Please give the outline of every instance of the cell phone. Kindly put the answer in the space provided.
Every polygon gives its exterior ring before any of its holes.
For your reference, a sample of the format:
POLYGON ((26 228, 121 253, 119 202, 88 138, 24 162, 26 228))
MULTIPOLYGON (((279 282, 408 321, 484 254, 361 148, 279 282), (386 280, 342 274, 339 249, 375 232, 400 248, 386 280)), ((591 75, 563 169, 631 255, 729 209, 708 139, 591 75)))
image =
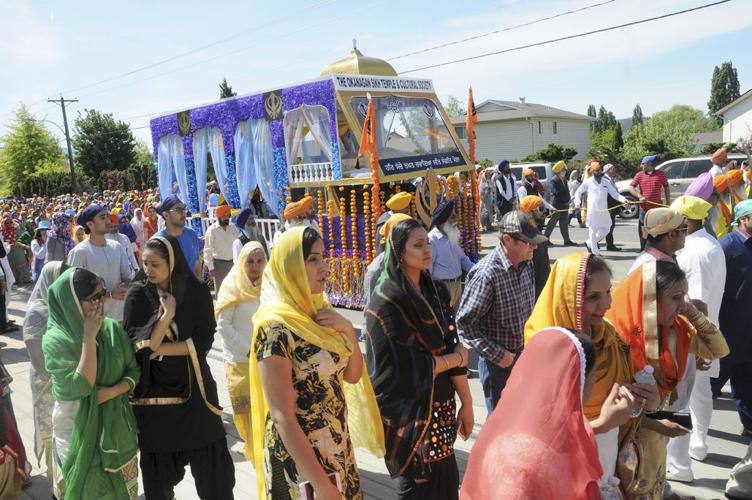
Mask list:
MULTIPOLYGON (((299 484, 300 493, 303 500, 314 500, 314 489, 312 484, 308 481, 299 484)), ((335 472, 327 475, 329 480, 337 489, 341 494, 342 490, 342 485, 340 476, 339 472, 335 472)))

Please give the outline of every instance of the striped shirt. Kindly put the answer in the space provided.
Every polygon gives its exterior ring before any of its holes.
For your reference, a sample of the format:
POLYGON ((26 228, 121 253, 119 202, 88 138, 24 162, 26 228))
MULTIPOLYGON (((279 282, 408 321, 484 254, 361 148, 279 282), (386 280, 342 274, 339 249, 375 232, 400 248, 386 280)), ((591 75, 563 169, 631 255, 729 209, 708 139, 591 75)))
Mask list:
POLYGON ((462 342, 478 350, 480 355, 497 365, 507 351, 519 352, 524 344, 524 326, 532 312, 535 301, 535 293, 533 265, 531 261, 523 262, 515 268, 499 244, 493 251, 474 266, 468 275, 465 288, 456 318, 459 336, 462 342))
MULTIPOLYGON (((637 173, 634 177, 631 183, 632 188, 639 186, 641 195, 648 201, 660 204, 662 200, 661 192, 663 187, 668 185, 668 180, 667 175, 662 171, 658 170, 654 170, 649 174, 642 171, 637 173)), ((649 202, 640 204, 642 211, 646 211, 657 206, 649 202)))

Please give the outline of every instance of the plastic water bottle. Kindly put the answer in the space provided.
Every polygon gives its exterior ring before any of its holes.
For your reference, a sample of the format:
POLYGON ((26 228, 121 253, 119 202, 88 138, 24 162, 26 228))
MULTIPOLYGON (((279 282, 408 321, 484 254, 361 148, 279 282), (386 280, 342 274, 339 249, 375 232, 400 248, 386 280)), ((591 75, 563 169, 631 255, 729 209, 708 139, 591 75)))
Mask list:
MULTIPOLYGON (((646 365, 643 369, 637 372, 634 377, 634 381, 639 384, 656 385, 655 379, 653 375, 655 369, 650 365, 646 365)), ((639 416, 642 413, 643 409, 642 407, 635 407, 631 412, 630 417, 635 418, 639 416)))

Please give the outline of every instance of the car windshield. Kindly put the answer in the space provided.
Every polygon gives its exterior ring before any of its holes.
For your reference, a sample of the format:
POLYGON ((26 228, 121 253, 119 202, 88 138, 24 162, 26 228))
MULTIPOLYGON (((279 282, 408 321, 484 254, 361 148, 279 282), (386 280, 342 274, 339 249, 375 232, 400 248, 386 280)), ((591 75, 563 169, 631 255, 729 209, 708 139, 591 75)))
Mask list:
POLYGON ((547 175, 546 174, 546 166, 533 166, 529 167, 525 166, 525 167, 520 166, 518 167, 512 167, 512 171, 515 177, 518 181, 522 181, 522 173, 524 169, 531 168, 535 171, 539 179, 546 179, 547 175))

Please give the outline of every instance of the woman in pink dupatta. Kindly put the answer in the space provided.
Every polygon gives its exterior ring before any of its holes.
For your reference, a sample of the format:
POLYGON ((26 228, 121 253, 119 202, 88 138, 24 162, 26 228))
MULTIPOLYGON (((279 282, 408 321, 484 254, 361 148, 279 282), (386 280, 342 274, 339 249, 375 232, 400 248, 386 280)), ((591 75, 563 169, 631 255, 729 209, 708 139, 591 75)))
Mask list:
POLYGON ((601 498, 598 481, 602 474, 595 439, 590 425, 584 415, 582 406, 593 383, 591 374, 595 364, 595 351, 588 337, 574 334, 562 328, 547 328, 531 338, 517 362, 495 410, 482 429, 472 450, 462 485, 460 498, 467 500, 483 500, 493 498, 507 498, 515 500, 553 498, 564 500, 601 498))

